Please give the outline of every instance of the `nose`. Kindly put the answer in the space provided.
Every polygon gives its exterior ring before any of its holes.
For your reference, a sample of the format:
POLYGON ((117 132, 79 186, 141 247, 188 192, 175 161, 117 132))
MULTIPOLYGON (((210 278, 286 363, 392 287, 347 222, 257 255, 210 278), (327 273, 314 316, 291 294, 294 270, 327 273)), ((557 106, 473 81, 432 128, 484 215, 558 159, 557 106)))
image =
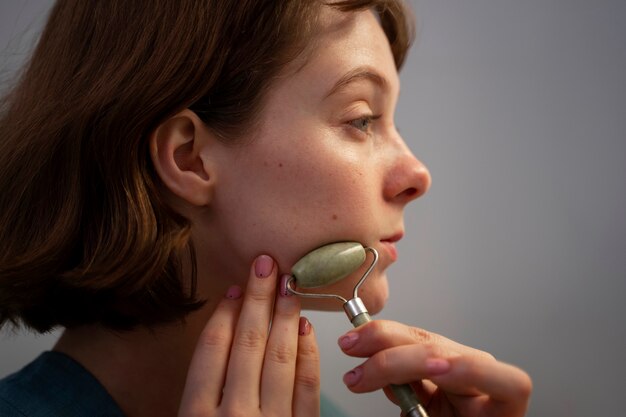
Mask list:
POLYGON ((388 201, 404 205, 426 193, 431 186, 432 180, 430 173, 426 166, 416 158, 403 141, 400 151, 393 160, 385 178, 384 189, 384 198, 388 201))

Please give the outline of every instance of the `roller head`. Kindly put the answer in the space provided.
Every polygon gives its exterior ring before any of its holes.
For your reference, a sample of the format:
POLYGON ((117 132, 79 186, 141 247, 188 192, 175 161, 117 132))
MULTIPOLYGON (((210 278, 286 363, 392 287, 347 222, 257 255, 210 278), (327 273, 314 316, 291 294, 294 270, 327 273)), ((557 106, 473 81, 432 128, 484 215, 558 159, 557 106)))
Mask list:
POLYGON ((357 269, 362 265, 366 258, 366 253, 364 248, 359 242, 340 242, 323 246, 314 250, 303 257, 292 267, 292 276, 295 278, 297 286, 301 288, 316 288, 332 284, 346 277, 357 269))

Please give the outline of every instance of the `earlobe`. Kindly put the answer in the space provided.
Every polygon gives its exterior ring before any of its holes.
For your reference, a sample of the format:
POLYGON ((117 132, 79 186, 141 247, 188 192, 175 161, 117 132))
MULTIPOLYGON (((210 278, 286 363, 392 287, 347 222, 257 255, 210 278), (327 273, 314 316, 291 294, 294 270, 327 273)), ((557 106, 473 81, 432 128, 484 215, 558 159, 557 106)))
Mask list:
POLYGON ((205 206, 210 203, 215 179, 208 159, 200 156, 206 154, 207 138, 204 132, 202 121, 191 111, 186 109, 169 118, 159 125, 150 135, 150 147, 151 157, 156 171, 164 185, 175 195, 194 206, 205 206))

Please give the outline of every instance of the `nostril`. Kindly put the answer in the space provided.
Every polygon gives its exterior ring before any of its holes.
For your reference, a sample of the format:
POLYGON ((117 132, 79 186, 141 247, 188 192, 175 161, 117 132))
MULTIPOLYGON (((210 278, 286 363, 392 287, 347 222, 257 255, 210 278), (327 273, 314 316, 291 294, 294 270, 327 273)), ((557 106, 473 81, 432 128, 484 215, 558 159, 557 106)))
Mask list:
POLYGON ((403 190, 394 196, 395 200, 402 203, 403 204, 405 204, 417 198, 421 195, 421 193, 419 189, 415 187, 410 187, 403 190))
POLYGON ((417 188, 412 187, 407 189, 406 188, 403 193, 405 197, 409 198, 413 198, 417 197, 419 193, 417 189, 417 188))

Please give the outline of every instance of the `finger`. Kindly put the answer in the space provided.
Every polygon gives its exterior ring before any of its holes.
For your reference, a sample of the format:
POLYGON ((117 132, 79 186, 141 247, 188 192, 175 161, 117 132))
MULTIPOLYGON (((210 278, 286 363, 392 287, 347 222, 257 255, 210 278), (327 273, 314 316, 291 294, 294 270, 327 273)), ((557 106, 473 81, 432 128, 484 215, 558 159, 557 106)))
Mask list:
POLYGON ((429 350, 420 345, 414 344, 394 347, 377 352, 362 364, 344 375, 344 382, 351 391, 360 393, 378 390, 390 384, 403 384, 431 378, 449 371, 450 365, 447 360, 431 356, 429 350))
POLYGON ((374 320, 350 331, 339 338, 338 343, 342 350, 348 355, 358 357, 370 357, 379 351, 397 346, 419 344, 431 350, 432 356, 443 356, 466 353, 481 354, 478 350, 460 344, 435 333, 402 324, 394 321, 380 320, 374 320))
POLYGON ((242 301, 241 299, 242 291, 238 286, 232 286, 226 293, 225 297, 219 304, 204 328, 198 340, 187 376, 181 407, 181 415, 195 415, 206 414, 206 410, 211 410, 218 406, 220 399, 224 382, 231 344, 242 301))
POLYGON ((300 308, 299 298, 291 295, 286 289, 285 283, 289 276, 285 274, 281 279, 279 294, 276 298, 270 333, 265 352, 261 383, 261 407, 263 411, 267 411, 269 415, 291 415, 292 407, 290 394, 293 392, 296 369, 296 360, 298 348, 298 339, 300 308), (278 396, 277 393, 284 393, 278 396))
POLYGON ((532 390, 532 383, 528 374, 513 365, 480 357, 461 357, 449 358, 450 368, 448 372, 433 377, 432 381, 448 393, 464 396, 471 395, 478 393, 488 396, 490 405, 505 409, 511 407, 518 409, 522 405, 526 404, 532 390))
POLYGON ((260 384, 263 361, 274 300, 276 284, 276 267, 274 261, 267 254, 257 257, 251 270, 233 340, 224 388, 222 403, 227 407, 241 405, 241 399, 245 398, 250 407, 260 407, 260 384))
POLYGON ((403 384, 424 379, 432 381, 439 389, 444 391, 448 397, 458 396, 460 400, 467 401, 468 397, 483 398, 475 403, 502 411, 507 409, 507 415, 514 415, 511 410, 525 409, 532 387, 530 379, 526 373, 511 365, 500 362, 486 356, 474 355, 439 358, 430 356, 427 350, 418 345, 405 345, 379 351, 361 365, 346 374, 343 380, 352 392, 370 392, 381 388, 389 384, 403 384))
POLYGON ((299 322, 299 332, 298 349, 294 390, 293 399, 293 415, 297 417, 320 416, 320 363, 319 352, 313 328, 308 320, 303 316, 299 322))

